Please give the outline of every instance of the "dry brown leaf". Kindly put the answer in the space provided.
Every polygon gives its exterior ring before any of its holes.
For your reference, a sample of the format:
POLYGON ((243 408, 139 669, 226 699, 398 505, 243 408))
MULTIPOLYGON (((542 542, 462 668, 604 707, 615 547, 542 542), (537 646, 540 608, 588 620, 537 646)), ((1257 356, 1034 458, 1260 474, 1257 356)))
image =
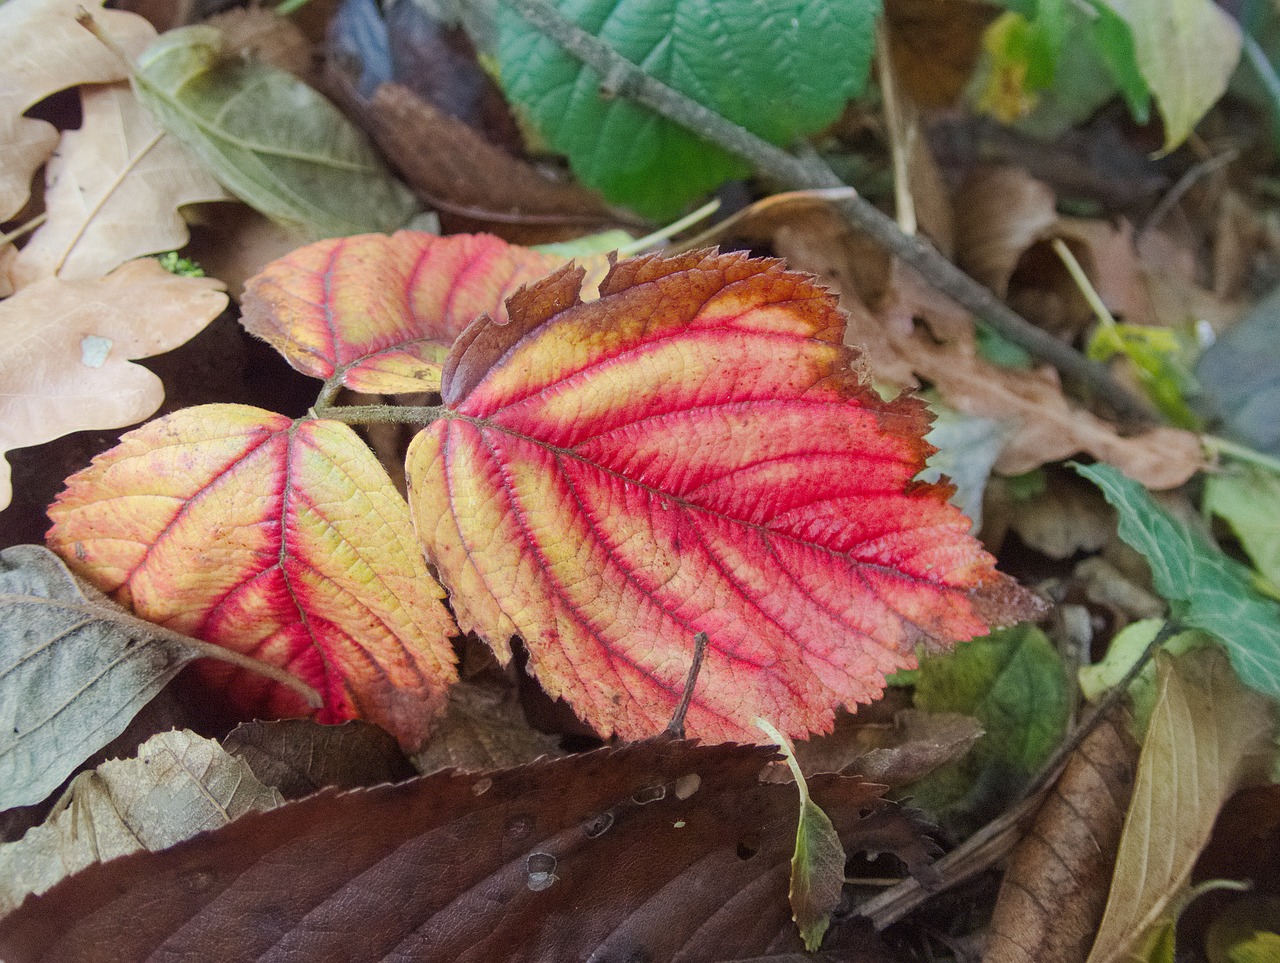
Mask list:
POLYGON ((268 63, 287 71, 307 82, 313 81, 315 72, 310 41, 292 21, 264 7, 237 7, 217 13, 202 22, 223 32, 222 49, 256 61, 268 63))
POLYGON ((456 230, 485 230, 521 244, 549 240, 548 228, 572 237, 588 229, 617 224, 619 220, 596 194, 575 183, 554 180, 495 145, 464 122, 446 114, 401 85, 390 83, 380 86, 369 104, 370 127, 378 144, 417 195, 432 208, 465 220, 456 230))
POLYGON ((1082 963, 1104 909, 1109 881, 1137 766, 1138 749, 1119 713, 1102 721, 1070 758, 1061 777, 1039 810, 1034 823, 1013 854, 999 894, 990 926, 984 963, 1082 963))
POLYGON ((980 171, 967 179, 955 196, 956 235, 959 265, 1002 298, 1008 294, 1010 282, 1021 258, 1031 246, 1049 236, 1058 219, 1053 189, 1018 168, 1003 167, 980 171))
POLYGON ((1054 472, 1044 490, 1028 498, 1015 501, 1008 508, 1008 523, 1025 544, 1054 559, 1066 559, 1080 552, 1096 553, 1114 536, 1116 529, 1116 515, 1096 487, 1071 472, 1054 472))
POLYGON ((945 106, 957 99, 968 82, 981 51, 981 38, 986 28, 998 11, 990 5, 972 0, 886 0, 884 15, 889 28, 895 68, 907 94, 923 106, 945 106))
POLYGON ((470 771, 515 767, 542 757, 561 755, 558 739, 531 728, 513 693, 483 684, 462 682, 451 687, 445 716, 436 725, 428 742, 413 758, 414 766, 422 773, 427 774, 448 768, 470 771))
POLYGON ((238 300, 243 294, 245 282, 263 270, 269 263, 290 253, 308 242, 311 236, 298 229, 279 224, 244 204, 216 204, 196 211, 191 224, 192 232, 191 242, 184 252, 203 268, 208 275, 223 281, 232 297, 238 300))
POLYGON ((66 280, 84 280, 100 277, 129 259, 182 247, 188 242, 187 226, 177 210, 185 204, 230 199, 224 190, 181 143, 163 131, 125 83, 81 88, 82 128, 64 133, 58 152, 47 166, 45 203, 49 217, 18 255, 9 276, 18 290, 43 278, 56 276, 66 280))
MULTIPOLYGON (((26 204, 35 171, 50 157, 58 141, 58 131, 48 122, 23 116, 25 110, 51 94, 81 83, 104 83, 124 80, 127 75, 124 63, 75 20, 78 8, 98 6, 88 0, 9 0, 0 7, 0 61, 3 65, 4 81, 0 86, 0 222, 8 220, 26 204)), ((120 11, 96 10, 94 14, 100 25, 130 54, 137 54, 157 33, 143 17, 120 11)))
MULTIPOLYGON (((214 279, 178 277, 167 272, 155 260, 145 259, 126 263, 104 278, 87 281, 65 281, 54 278, 34 283, 0 304, 0 455, 13 448, 37 445, 74 431, 125 426, 144 419, 158 408, 164 398, 163 383, 151 371, 129 362, 171 350, 197 334, 226 307, 227 299, 214 279)), ((8 463, 0 459, 0 509, 9 503, 11 494, 8 463)))

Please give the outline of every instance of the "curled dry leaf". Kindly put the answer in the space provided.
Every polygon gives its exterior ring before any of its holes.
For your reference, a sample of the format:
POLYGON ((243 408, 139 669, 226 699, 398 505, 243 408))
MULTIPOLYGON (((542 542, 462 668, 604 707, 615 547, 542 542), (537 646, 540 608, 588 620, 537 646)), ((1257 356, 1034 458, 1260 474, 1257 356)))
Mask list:
MULTIPOLYGON (((139 853, 84 871, 0 921, 0 955, 10 963, 57 959, 61 963, 107 959, 124 963, 167 955, 207 955, 212 946, 223 963, 256 960, 272 950, 302 959, 417 960, 423 963, 551 963, 594 958, 699 963, 801 951, 787 903, 787 868, 795 840, 795 787, 760 783, 756 775, 775 754, 765 748, 656 740, 483 774, 441 773, 393 786, 342 793, 328 792, 263 813, 255 813, 161 853, 139 853), (271 912, 263 913, 262 893, 271 893, 271 912)), ((827 811, 847 851, 893 852, 908 865, 927 871, 926 845, 907 818, 875 797, 879 789, 852 778, 823 776, 810 781, 813 798, 827 811)))
MULTIPOLYGON (((276 261, 247 283, 242 323, 252 333, 272 344, 298 371, 354 390, 387 394, 438 390, 441 366, 451 344, 469 323, 486 312, 501 323, 506 317, 506 299, 520 287, 564 265, 565 258, 514 246, 488 235, 440 236, 405 230, 391 236, 367 235, 312 243, 276 261)), ((605 257, 589 260, 596 277, 603 273, 605 257)))
MULTIPOLYGON (((444 705, 446 688, 455 679, 451 620, 413 538, 407 507, 370 451, 349 426, 334 421, 299 420, 243 405, 207 405, 181 410, 124 435, 120 443, 73 477, 48 512, 53 522, 47 541, 86 580, 125 603, 142 618, 278 665, 313 685, 325 700, 317 716, 323 723, 363 717, 391 731, 408 751, 416 750, 444 705)), ((230 704, 249 714, 298 715, 311 711, 292 689, 221 665, 203 669, 209 683, 226 691, 230 704)))
MULTIPOLYGON (((164 401, 163 383, 154 374, 131 361, 174 349, 198 333, 226 307, 227 299, 216 280, 173 276, 152 259, 124 263, 104 278, 72 282, 50 278, 31 285, 0 304, 0 329, 6 333, 0 348, 0 451, 40 444, 74 431, 121 427, 149 417, 164 401)), ((0 508, 11 499, 8 463, 0 459, 0 508)))
MULTIPOLYGON (((34 172, 50 157, 58 141, 58 133, 50 123, 23 115, 26 110, 50 94, 83 83, 106 83, 127 79, 126 67, 119 57, 75 21, 78 9, 97 5, 79 0, 11 0, 0 7, 0 63, 4 63, 5 81, 0 87, 0 223, 10 219, 26 205, 34 172)), ((155 35, 155 29, 139 15, 115 10, 99 10, 95 15, 102 26, 127 52, 138 53, 155 35)))
POLYGON ((81 88, 82 127, 64 133, 58 152, 48 165, 45 200, 48 218, 22 250, 9 273, 17 289, 43 278, 57 276, 67 280, 95 279, 134 257, 182 248, 188 241, 187 225, 177 211, 185 204, 228 199, 228 195, 183 145, 160 128, 125 83, 81 88))
POLYGON ((92 864, 106 861, 142 849, 158 851, 204 831, 220 827, 248 812, 273 808, 284 801, 280 793, 262 783, 245 763, 227 754, 217 743, 184 729, 156 734, 140 747, 135 759, 107 761, 94 770, 77 776, 44 824, 29 831, 18 841, 0 845, 0 917, 17 907, 28 893, 43 893, 60 880, 92 864))
POLYGON ((682 693, 696 632, 706 631, 710 644, 688 715, 689 730, 706 738, 756 740, 751 720, 766 715, 788 735, 829 729, 836 705, 877 698, 886 673, 914 664, 917 644, 941 646, 1041 612, 1043 603, 994 569, 943 486, 913 481, 926 457, 927 407, 917 398, 885 402, 862 379, 854 356, 840 343, 844 321, 829 293, 775 261, 704 252, 621 261, 600 284, 600 300, 581 303, 582 269, 564 269, 511 298, 508 324, 481 317, 462 334, 446 359, 441 386, 446 412, 413 440, 406 467, 417 534, 447 587, 461 628, 476 631, 506 662, 511 635, 520 634, 530 653, 530 669, 551 696, 561 696, 600 733, 637 737, 662 729, 682 693))
POLYGON ((429 740, 413 758, 413 765, 424 774, 448 768, 469 771, 514 767, 542 757, 560 755, 559 739, 533 729, 515 697, 515 693, 476 683, 462 682, 450 688, 448 708, 429 740))
POLYGON ((1032 827, 1012 855, 991 920, 983 963, 1077 963, 1083 959, 1103 913, 1110 878, 1137 767, 1138 748, 1118 712, 1103 720, 1070 757, 1063 772, 1041 806, 1032 827))

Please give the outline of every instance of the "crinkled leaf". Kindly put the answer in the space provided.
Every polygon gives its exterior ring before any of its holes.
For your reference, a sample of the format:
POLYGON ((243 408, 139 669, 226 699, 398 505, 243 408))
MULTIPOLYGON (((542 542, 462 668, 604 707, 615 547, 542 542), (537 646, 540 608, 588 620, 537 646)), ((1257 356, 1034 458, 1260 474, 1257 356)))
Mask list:
POLYGON ((1153 934, 1189 879, 1197 857, 1208 840, 1220 808, 1240 786, 1266 772, 1272 716, 1266 700, 1242 687, 1218 648, 1200 648, 1171 661, 1162 656, 1155 708, 1139 761, 1135 786, 1120 845, 1105 914, 1089 957, 1089 963, 1107 963, 1131 959, 1131 953, 1153 934))
MULTIPOLYGON (((425 963, 558 963, 585 958, 700 963, 801 950, 786 901, 787 869, 795 838, 795 789, 757 780, 772 751, 745 746, 697 746, 663 739, 483 774, 439 773, 394 786, 319 795, 253 815, 158 854, 140 853, 84 871, 0 922, 0 956, 12 963, 44 958, 64 963, 108 959, 121 963, 163 956, 216 956, 223 963, 258 960, 275 952, 300 959, 415 960, 425 963)), ((855 779, 825 776, 810 785, 850 851, 893 852, 909 866, 927 869, 926 847, 907 819, 875 798, 877 789, 855 779)))
MULTIPOLYGON (((762 5, 726 5, 713 0, 584 0, 558 3, 562 13, 657 78, 773 143, 784 144, 829 125, 866 82, 880 0, 802 0, 762 5)), ((728 179, 749 173, 743 161, 625 97, 601 93, 602 78, 524 20, 510 4, 498 5, 500 79, 510 99, 530 119, 553 148, 567 155, 579 179, 613 199, 657 219, 668 219, 690 201, 728 179)))
POLYGON ((134 257, 185 247, 190 235, 178 209, 196 202, 228 200, 228 195, 185 146, 162 130, 125 83, 81 88, 82 125, 63 134, 59 149, 47 166, 45 201, 48 218, 21 251, 10 273, 14 286, 19 288, 45 277, 56 276, 69 280, 95 279, 134 257))
MULTIPOLYGON (((423 232, 401 231, 392 236, 370 235, 324 241, 305 246, 276 261, 247 283, 242 322, 250 332, 270 342, 298 371, 359 391, 388 394, 439 390, 441 365, 454 340, 470 322, 485 312, 501 321, 506 319, 505 300, 520 287, 564 265, 565 258, 514 246, 488 235, 437 236, 423 232)), ((603 270, 604 258, 599 257, 597 270, 603 270)))
POLYGON ((1076 470, 1099 486, 1110 503, 1120 512, 1119 536, 1148 560, 1157 590, 1170 602, 1172 613, 1182 624, 1208 632, 1224 644, 1238 675, 1248 686, 1280 700, 1280 604, 1256 592, 1249 570, 1217 549, 1201 534, 1161 509, 1142 486, 1128 479, 1108 465, 1078 466, 1076 470))
POLYGON ((1204 511, 1225 519, 1260 573, 1275 586, 1280 587, 1280 475, 1255 466, 1234 465, 1227 471, 1210 475, 1206 481, 1204 511))
MULTIPOLYGON (((329 723, 360 716, 385 727, 409 750, 418 747, 444 703, 445 690, 455 676, 448 638, 453 626, 413 538, 406 505, 367 446, 344 424, 320 420, 296 420, 244 405, 207 405, 180 411, 124 435, 120 444, 72 477, 48 513, 54 523, 47 540, 75 571, 149 620, 287 668, 323 694, 319 720, 329 723)), ((207 671, 208 679, 245 713, 298 716, 308 711, 293 690, 219 665, 207 671)))
POLYGON ((222 49, 222 32, 206 25, 169 30, 140 56, 133 79, 136 92, 165 128, 187 144, 231 192, 274 220, 304 229, 315 238, 349 235, 369 231, 391 231, 404 225, 419 208, 405 187, 391 177, 364 136, 312 88, 285 71, 222 49))
POLYGON ((17 907, 27 893, 42 893, 62 879, 95 862, 102 862, 142 849, 158 851, 201 832, 224 825, 247 812, 272 808, 283 802, 280 792, 261 783, 245 763, 227 754, 217 743, 186 730, 173 730, 155 735, 140 747, 135 759, 106 761, 95 770, 78 775, 45 823, 27 832, 20 840, 0 845, 0 916, 17 907))
POLYGON ((1113 11, 1130 27, 1138 67, 1147 84, 1164 121, 1166 151, 1174 149, 1186 139, 1203 116, 1221 98, 1240 58, 1241 36, 1239 27, 1229 14, 1212 0, 1101 0, 1102 5, 1113 11))
POLYGON ((885 402, 861 380, 853 353, 841 344, 843 320, 829 293, 775 261, 695 252, 674 258, 646 257, 620 262, 601 283, 599 301, 578 301, 582 270, 563 270, 511 298, 507 325, 483 317, 462 334, 445 363, 442 388, 446 414, 414 438, 408 457, 410 500, 419 537, 447 587, 461 628, 477 631, 505 661, 514 633, 528 646, 531 670, 551 696, 562 696, 597 730, 636 738, 662 729, 681 694, 697 631, 711 639, 688 716, 690 731, 711 739, 757 739, 750 720, 766 713, 788 735, 830 729, 836 705, 875 699, 887 673, 914 664, 917 643, 942 645, 1039 612, 1039 601, 993 568, 993 561, 968 534, 969 521, 947 502, 950 487, 912 481, 926 457, 927 408, 916 398, 885 402))
MULTIPOLYGON (((156 375, 131 361, 174 349, 196 335, 224 309, 228 301, 217 280, 176 277, 149 259, 124 264, 106 277, 72 282, 51 278, 32 285, 0 303, 0 404, 0 451, 40 444, 75 431, 126 426, 152 415, 164 400, 164 385, 156 375)), ((7 506, 12 495, 9 464, 0 458, 0 507, 7 506)))

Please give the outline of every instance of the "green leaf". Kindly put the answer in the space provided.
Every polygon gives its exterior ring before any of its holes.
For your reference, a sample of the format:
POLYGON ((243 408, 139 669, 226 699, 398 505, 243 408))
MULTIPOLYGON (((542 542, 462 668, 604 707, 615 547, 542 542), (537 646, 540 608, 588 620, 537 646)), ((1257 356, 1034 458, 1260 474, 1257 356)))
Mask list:
POLYGON ((1192 363, 1197 351, 1194 341, 1190 336, 1168 328, 1128 324, 1102 325, 1095 332, 1088 345, 1088 355, 1095 360, 1106 361, 1118 354, 1123 354, 1132 362, 1134 371, 1147 394, 1161 411, 1177 426, 1193 430, 1201 428, 1200 420, 1192 411, 1185 399, 1197 393, 1199 387, 1191 371, 1192 363))
POLYGON ((1227 472, 1209 476, 1205 489, 1204 510, 1226 520, 1259 572, 1274 586, 1280 587, 1280 476, 1257 466, 1237 464, 1227 472))
POLYGON ((1196 124, 1223 94, 1240 57, 1241 33, 1234 20, 1211 0, 1101 0, 1101 5, 1110 9, 1127 24, 1132 32, 1137 65, 1153 96, 1164 121, 1165 133, 1164 151, 1173 150, 1185 140, 1196 124))
MULTIPOLYGON (((880 0, 780 0, 768 3, 742 3, 737 0, 562 0, 557 4, 564 15, 658 79, 773 143, 787 144, 800 135, 820 130, 836 119, 848 99, 862 91, 868 75, 880 0)), ((664 220, 721 182, 750 173, 747 164, 694 134, 621 96, 601 96, 601 77, 562 50, 504 3, 499 7, 497 60, 506 94, 553 148, 567 156, 580 180, 648 216, 664 220)))
POLYGON ((1133 35, 1125 21, 1109 8, 1103 6, 1096 8, 1098 16, 1091 32, 1091 38, 1095 48, 1124 97, 1132 115, 1141 124, 1149 121, 1151 92, 1138 64, 1133 35))
POLYGON ((1159 507, 1144 488, 1107 464, 1091 466, 1076 466, 1078 472, 1098 485, 1120 516, 1119 534, 1124 541, 1144 555, 1150 565, 1157 590, 1170 602, 1173 617, 1187 626, 1208 632, 1224 644, 1232 663, 1244 684, 1280 700, 1280 605, 1254 590, 1250 570, 1224 555, 1203 536, 1159 507))
POLYGON ((846 855, 835 828, 826 813, 811 800, 805 778, 786 738, 770 722, 757 718, 754 723, 777 743, 796 781, 800 796, 800 810, 795 849, 792 861, 789 898, 794 917, 808 952, 817 952, 829 925, 830 915, 840 901, 844 880, 846 855))
POLYGON ((940 770, 911 787, 911 802, 961 832, 1000 810, 1054 749, 1065 733, 1070 711, 1067 681, 1059 654, 1042 631, 1028 623, 956 646, 952 653, 921 660, 914 701, 916 708, 938 712, 957 712, 976 717, 986 732, 964 759, 940 770))
POLYGON ((223 185, 247 203, 278 222, 301 230, 315 239, 369 232, 389 232, 403 226, 418 210, 418 204, 404 186, 390 176, 363 135, 316 91, 285 71, 223 52, 221 31, 205 26, 193 26, 163 33, 140 57, 132 80, 136 93, 167 130, 189 145, 223 185))

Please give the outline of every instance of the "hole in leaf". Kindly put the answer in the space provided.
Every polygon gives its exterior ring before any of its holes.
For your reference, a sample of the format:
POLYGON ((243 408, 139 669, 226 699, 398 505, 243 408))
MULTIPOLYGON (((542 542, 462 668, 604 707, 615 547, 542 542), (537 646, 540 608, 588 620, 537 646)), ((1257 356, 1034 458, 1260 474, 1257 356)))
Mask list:
POLYGON ((585 823, 583 827, 584 833, 586 837, 592 839, 597 838, 605 833, 612 827, 614 820, 614 815, 612 811, 605 811, 592 818, 585 823))
POLYGON ((633 795, 632 800, 638 805, 644 805, 665 799, 666 793, 666 788, 663 784, 642 789, 633 795))
POLYGON ((558 860, 550 854, 544 853, 533 853, 528 858, 526 864, 528 875, 527 885, 530 890, 536 892, 550 888, 558 879, 554 872, 558 860))
POLYGON ((739 859, 745 861, 750 860, 758 853, 760 844, 758 838, 750 837, 740 841, 737 846, 736 853, 739 859))

